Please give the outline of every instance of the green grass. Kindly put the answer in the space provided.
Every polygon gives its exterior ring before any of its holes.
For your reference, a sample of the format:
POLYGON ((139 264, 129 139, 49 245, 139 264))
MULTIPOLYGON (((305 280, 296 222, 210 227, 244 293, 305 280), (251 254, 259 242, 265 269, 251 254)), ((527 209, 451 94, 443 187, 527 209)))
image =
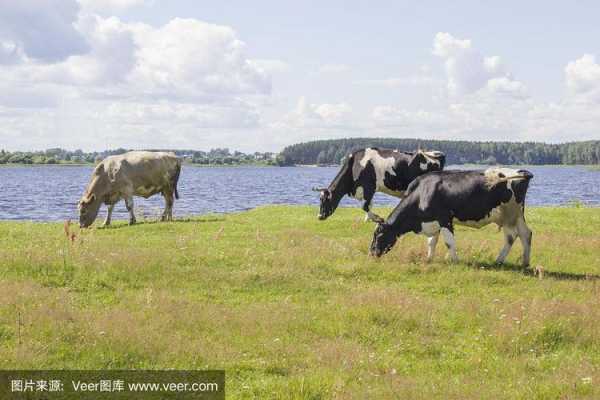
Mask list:
POLYGON ((67 241, 62 223, 0 222, 0 368, 69 369, 135 368, 226 369, 228 398, 325 399, 333 398, 544 399, 600 398, 600 208, 527 208, 527 220, 533 232, 532 266, 544 268, 543 280, 519 268, 520 243, 516 243, 505 267, 492 265, 502 245, 502 234, 492 227, 479 230, 458 227, 456 236, 461 263, 445 263, 445 247, 440 243, 435 263, 425 264, 426 241, 423 236, 407 235, 380 261, 366 256, 374 225, 362 222, 363 214, 359 209, 342 209, 324 223, 316 220, 316 207, 270 207, 224 216, 210 216, 169 223, 144 223, 130 227, 121 222, 111 229, 72 230, 77 237, 67 241))

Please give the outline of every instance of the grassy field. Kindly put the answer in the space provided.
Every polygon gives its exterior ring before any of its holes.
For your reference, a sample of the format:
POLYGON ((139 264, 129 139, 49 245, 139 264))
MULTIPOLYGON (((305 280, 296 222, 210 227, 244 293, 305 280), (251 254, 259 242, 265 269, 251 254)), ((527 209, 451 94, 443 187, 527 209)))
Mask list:
POLYGON ((342 209, 325 222, 316 221, 316 207, 272 207, 224 216, 210 216, 168 223, 144 223, 131 227, 121 223, 109 229, 71 230, 68 240, 62 223, 0 222, 0 368, 110 369, 226 369, 228 398, 326 399, 330 398, 549 399, 600 398, 600 208, 527 208, 528 223, 534 232, 532 266, 543 266, 543 280, 517 266, 521 243, 516 243, 505 267, 492 264, 502 244, 502 234, 492 227, 479 230, 458 227, 456 236, 461 262, 454 265, 444 262, 445 248, 440 243, 436 263, 424 264, 426 242, 423 236, 407 235, 380 261, 366 256, 374 225, 362 222, 363 214, 357 209, 342 209))

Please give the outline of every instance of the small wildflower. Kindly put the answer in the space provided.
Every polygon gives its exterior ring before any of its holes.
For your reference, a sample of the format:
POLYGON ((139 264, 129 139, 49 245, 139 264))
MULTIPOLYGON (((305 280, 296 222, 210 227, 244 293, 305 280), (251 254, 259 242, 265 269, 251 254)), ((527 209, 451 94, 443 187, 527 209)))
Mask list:
POLYGON ((538 277, 540 280, 543 279, 544 274, 544 270, 543 266, 540 265, 536 267, 535 270, 534 274, 538 275, 538 277))
POLYGON ((214 237, 214 240, 218 240, 221 236, 224 230, 224 226, 221 226, 217 232, 214 237))
POLYGON ((70 236, 70 230, 71 220, 69 219, 64 221, 64 231, 67 238, 67 240, 70 236))

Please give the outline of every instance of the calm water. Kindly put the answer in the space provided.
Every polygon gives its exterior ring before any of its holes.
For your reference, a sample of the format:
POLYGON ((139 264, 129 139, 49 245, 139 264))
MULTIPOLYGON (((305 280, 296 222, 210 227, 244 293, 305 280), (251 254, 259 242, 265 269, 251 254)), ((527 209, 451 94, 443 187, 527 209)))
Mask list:
MULTIPOLYGON (((184 166, 179 183, 180 200, 175 203, 174 214, 179 217, 188 215, 239 211, 267 204, 318 204, 318 194, 311 191, 311 187, 328 185, 338 171, 337 167, 318 168, 302 167, 279 168, 274 167, 204 168, 184 166)), ((92 170, 90 166, 42 166, 38 167, 0 167, 0 219, 49 221, 54 220, 77 219, 76 204, 89 180, 92 170)), ((592 171, 584 167, 567 167, 527 166, 535 176, 530 186, 527 199, 528 205, 563 205, 574 200, 590 205, 600 205, 600 171, 592 171)), ((148 199, 134 197, 138 220, 144 215, 151 217, 158 215, 164 204, 162 196, 158 195, 148 199)), ((376 205, 395 205, 399 200, 379 193, 374 200, 376 205)), ((126 219, 125 205, 122 201, 115 207, 114 218, 126 219)), ((341 205, 358 206, 358 202, 345 198, 341 205)), ((106 214, 103 206, 99 219, 106 214)))

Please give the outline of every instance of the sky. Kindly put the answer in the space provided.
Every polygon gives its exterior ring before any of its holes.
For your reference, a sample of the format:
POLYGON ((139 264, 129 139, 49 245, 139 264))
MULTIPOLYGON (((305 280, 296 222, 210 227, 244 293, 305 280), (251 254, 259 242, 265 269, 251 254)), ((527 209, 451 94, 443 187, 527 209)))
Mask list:
POLYGON ((308 1, 61 0, 0 0, 0 147, 9 150, 38 150, 55 147, 90 151, 122 147, 135 149, 154 148, 203 149, 222 147, 248 152, 281 150, 286 145, 310 140, 352 137, 397 137, 459 140, 563 142, 581 140, 600 140, 600 39, 600 3, 592 1, 515 1, 493 2, 459 1, 308 1))

